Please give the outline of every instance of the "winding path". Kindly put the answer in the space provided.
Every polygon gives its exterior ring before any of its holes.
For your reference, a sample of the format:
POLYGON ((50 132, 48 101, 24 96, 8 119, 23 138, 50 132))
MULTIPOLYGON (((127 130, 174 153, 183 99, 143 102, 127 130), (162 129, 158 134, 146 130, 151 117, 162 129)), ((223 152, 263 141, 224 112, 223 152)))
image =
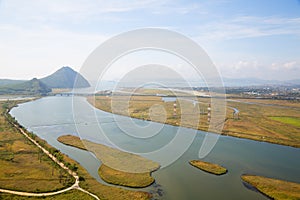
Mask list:
MULTIPOLYGON (((80 183, 79 177, 76 172, 73 171, 66 167, 64 163, 59 161, 58 159, 47 150, 43 147, 36 141, 29 136, 22 128, 20 128, 18 124, 12 123, 13 126, 20 131, 23 135, 40 149, 49 157, 62 168, 66 170, 70 175, 74 177, 75 181, 75 183, 71 186, 67 188, 57 191, 53 192, 41 193, 36 193, 26 192, 16 191, 12 190, 0 189, 0 192, 7 193, 24 196, 31 196, 38 197, 47 196, 51 196, 63 193, 73 189, 76 189, 88 194, 98 200, 100 200, 100 198, 94 194, 91 193, 84 189, 79 186, 79 181, 80 183)), ((7 115, 9 111, 10 110, 7 110, 5 115, 7 115)))

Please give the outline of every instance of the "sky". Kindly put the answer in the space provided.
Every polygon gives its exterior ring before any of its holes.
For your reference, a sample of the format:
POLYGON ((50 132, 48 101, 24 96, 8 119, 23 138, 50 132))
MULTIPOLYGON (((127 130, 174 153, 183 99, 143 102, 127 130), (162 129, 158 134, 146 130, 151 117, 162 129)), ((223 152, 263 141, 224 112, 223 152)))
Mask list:
MULTIPOLYGON (((89 54, 103 42, 115 35, 138 28, 153 27, 163 28, 181 33, 195 41, 205 50, 220 72, 223 77, 234 78, 247 78, 251 77, 270 80, 300 79, 300 0, 253 0, 249 1, 241 0, 212 0, 208 1, 190 0, 186 1, 170 0, 112 0, 108 1, 82 0, 0 0, 0 78, 21 79, 41 78, 52 73, 63 66, 69 66, 79 71, 89 54)), ((175 58, 169 65, 176 64, 177 60, 175 58)), ((144 59, 140 55, 139 60, 138 64, 144 59)), ((123 65, 130 65, 127 60, 123 65)))

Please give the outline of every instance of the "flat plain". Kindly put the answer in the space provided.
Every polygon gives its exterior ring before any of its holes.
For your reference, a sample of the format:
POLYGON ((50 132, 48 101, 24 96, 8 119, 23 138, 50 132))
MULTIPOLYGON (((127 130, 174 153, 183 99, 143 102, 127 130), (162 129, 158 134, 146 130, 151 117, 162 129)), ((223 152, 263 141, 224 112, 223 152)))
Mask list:
MULTIPOLYGON (((281 100, 231 99, 227 99, 226 115, 223 130, 221 134, 260 141, 296 147, 300 147, 300 101, 281 100), (234 109, 238 110, 238 113, 235 113, 234 109)), ((209 131, 208 112, 208 105, 212 102, 210 98, 197 97, 196 101, 199 109, 195 109, 195 104, 186 98, 177 98, 176 102, 172 101, 164 101, 162 97, 154 95, 159 92, 164 94, 163 91, 155 90, 141 90, 138 95, 133 95, 130 97, 122 95, 102 96, 88 97, 88 101, 98 109, 116 114, 128 116, 135 118, 167 124, 186 127, 205 131, 209 131), (176 114, 174 117, 174 103, 176 103, 176 114), (180 108, 184 108, 183 112, 180 108), (197 119, 198 123, 194 123, 197 119)))

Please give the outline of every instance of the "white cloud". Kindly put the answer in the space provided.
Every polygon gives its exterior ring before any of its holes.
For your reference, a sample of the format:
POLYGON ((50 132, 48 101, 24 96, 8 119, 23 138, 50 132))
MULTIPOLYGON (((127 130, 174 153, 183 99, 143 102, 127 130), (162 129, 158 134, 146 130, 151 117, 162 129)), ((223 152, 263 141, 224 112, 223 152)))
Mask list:
POLYGON ((219 68, 223 76, 233 78, 239 77, 240 78, 245 78, 254 77, 267 80, 285 80, 298 79, 300 76, 300 62, 295 61, 277 62, 269 63, 267 62, 263 63, 256 60, 240 60, 232 63, 228 63, 225 65, 220 65, 219 68))
POLYGON ((300 62, 294 61, 287 61, 289 62, 276 63, 272 63, 270 68, 271 70, 275 70, 279 71, 286 70, 292 71, 295 70, 300 69, 300 62))
MULTIPOLYGON (((124 17, 116 16, 114 14, 123 13, 127 13, 135 11, 142 11, 149 12, 153 14, 168 13, 186 14, 192 10, 197 10, 198 7, 196 3, 192 4, 183 4, 169 0, 129 0, 131 1, 117 0, 110 1, 102 0, 75 0, 77 1, 69 0, 53 0, 49 1, 43 0, 31 0, 25 1, 11 0, 3 1, 1 13, 12 19, 36 23, 36 22, 43 23, 55 22, 59 23, 65 20, 74 23, 99 20, 102 21, 108 21, 112 20, 115 21, 119 20, 120 21, 125 20, 124 17)), ((136 19, 132 18, 131 20, 138 20, 136 19)))
POLYGON ((79 33, 54 29, 50 27, 46 27, 35 29, 27 29, 10 25, 0 25, 0 47, 1 63, 0 67, 1 71, 1 78, 13 78, 22 77, 28 79, 35 77, 41 77, 46 75, 64 65, 68 65, 78 70, 90 52, 108 37, 105 35, 85 33, 79 33))
POLYGON ((280 70, 280 64, 278 63, 272 63, 270 67, 272 71, 273 70, 276 71, 280 70))
POLYGON ((237 70, 242 70, 246 68, 249 68, 256 69, 258 64, 257 61, 239 61, 234 65, 234 69, 237 70))
POLYGON ((300 69, 300 63, 295 62, 297 61, 292 61, 290 62, 284 63, 283 65, 285 69, 290 70, 300 69))
POLYGON ((166 3, 159 5, 161 6, 152 7, 152 13, 154 14, 165 15, 174 14, 174 13, 178 14, 183 15, 187 14, 191 12, 196 12, 199 14, 203 14, 207 13, 206 11, 201 8, 202 7, 199 3, 187 4, 183 5, 178 3, 175 1, 171 1, 169 2, 164 2, 166 3))
POLYGON ((236 39, 256 37, 264 36, 279 35, 295 35, 300 36, 300 18, 290 18, 268 17, 241 16, 241 17, 234 18, 229 20, 214 21, 203 25, 199 29, 199 38, 206 38, 212 40, 221 40, 236 39))
MULTIPOLYGON (((109 1, 81 0, 32 0, 24 1, 10 0, 0 1, 0 60, 1 76, 17 76, 30 78, 33 71, 36 77, 62 65, 72 65, 78 69, 88 54, 104 40, 119 31, 123 31, 144 25, 149 26, 161 27, 175 30, 193 35, 198 34, 193 38, 211 48, 211 54, 229 76, 239 76, 243 72, 249 76, 264 76, 268 70, 280 74, 280 70, 285 70, 284 74, 293 70, 292 76, 299 75, 299 61, 293 54, 289 57, 283 54, 281 58, 273 56, 276 49, 272 49, 264 55, 256 54, 245 48, 241 51, 220 46, 218 41, 276 35, 286 35, 300 36, 300 17, 291 18, 275 16, 268 16, 262 17, 245 15, 237 17, 233 14, 229 17, 222 18, 216 13, 210 13, 215 7, 219 8, 223 1, 189 2, 166 0, 147 0, 143 1, 137 0, 126 1, 120 0, 109 1), (151 19, 145 19, 149 15, 156 15, 151 19), (154 20, 158 18, 163 18, 162 22, 154 20)), ((234 45, 238 46, 238 39, 234 45)))

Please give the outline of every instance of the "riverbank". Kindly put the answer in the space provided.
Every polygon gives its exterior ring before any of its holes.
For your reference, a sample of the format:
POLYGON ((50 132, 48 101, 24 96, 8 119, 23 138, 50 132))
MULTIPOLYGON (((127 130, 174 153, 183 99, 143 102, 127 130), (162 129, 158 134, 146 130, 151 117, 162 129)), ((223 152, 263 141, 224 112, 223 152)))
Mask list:
POLYGON ((52 196, 44 197, 33 197, 23 196, 11 194, 4 193, 0 193, 0 196, 1 200, 42 200, 40 199, 49 200, 63 200, 70 199, 75 200, 73 199, 84 200, 94 200, 96 199, 91 196, 78 190, 72 190, 61 194, 52 196))
POLYGON ((101 184, 89 175, 87 171, 76 162, 46 143, 46 141, 42 140, 35 135, 26 131, 15 119, 8 114, 9 110, 20 103, 24 103, 26 101, 10 101, 6 102, 1 102, 0 131, 0 153, 1 157, 0 162, 0 188, 10 189, 8 190, 1 190, 0 197, 5 199, 23 199, 18 195, 27 196, 26 199, 34 199, 34 196, 44 196, 45 199, 65 199, 66 196, 71 199, 75 199, 79 196, 86 196, 85 193, 93 199, 97 199, 130 200, 128 199, 146 200, 151 198, 150 194, 146 192, 136 191, 132 191, 101 184), (76 182, 65 182, 69 179, 67 174, 74 175, 76 182), (49 164, 57 159, 57 164, 49 164), (69 171, 71 168, 77 172, 69 171), (6 176, 9 172, 12 176, 6 176), (59 178, 53 178, 53 176, 59 176, 59 178), (74 184, 68 190, 70 184, 74 184), (5 116, 9 118, 9 121, 6 120, 5 116), (66 175, 62 174, 65 169, 66 175), (61 190, 62 185, 65 189, 61 190), (50 153, 46 156, 47 151, 50 153), (30 179, 30 174, 33 178, 30 179), (22 133, 21 135, 17 129, 22 133), (36 156, 36 159, 32 159, 36 156), (55 191, 49 193, 49 191, 55 191), (43 151, 38 150, 39 148, 43 151))
POLYGON ((82 140, 78 137, 70 135, 60 136, 57 140, 61 143, 92 152, 101 160, 102 164, 98 171, 101 178, 105 181, 112 184, 125 186, 130 187, 138 188, 145 187, 150 185, 154 182, 154 178, 151 177, 151 173, 159 168, 159 164, 152 161, 131 153, 123 152, 119 150, 100 144, 94 143, 87 140, 82 140))
POLYGON ((241 177, 243 181, 251 185, 256 188, 259 192, 263 193, 266 196, 272 199, 279 200, 295 200, 300 199, 300 184, 298 183, 290 182, 271 178, 261 177, 263 176, 247 175, 242 175, 241 177))
MULTIPOLYGON (((227 112, 222 135, 226 135, 236 137, 277 144, 300 148, 300 131, 299 124, 286 123, 283 121, 276 120, 277 117, 284 117, 296 119, 295 121, 299 123, 300 113, 297 107, 282 107, 276 105, 272 106, 256 104, 248 104, 244 102, 228 101, 227 104, 227 112), (232 111, 231 107, 238 109, 239 111, 238 115, 235 115, 232 111)), ((111 96, 96 96, 86 98, 90 104, 99 109, 104 111, 120 115, 128 116, 134 118, 162 123, 177 126, 181 126, 200 130, 204 131, 208 131, 209 124, 207 115, 207 110, 210 99, 208 98, 198 98, 198 103, 200 112, 199 117, 199 123, 195 125, 193 115, 194 111, 194 107, 192 102, 181 100, 181 103, 185 103, 185 109, 191 109, 189 110, 185 110, 185 121, 181 121, 181 115, 180 104, 177 100, 176 116, 174 116, 174 102, 164 102, 161 97, 155 96, 132 96, 127 107, 126 101, 128 97, 118 96, 113 96, 113 103, 114 109, 111 108, 112 98, 111 96), (166 111, 162 113, 163 109, 166 111)))
MULTIPOLYGON (((64 170, 60 170, 60 167, 47 156, 21 132, 21 126, 17 124, 14 118, 8 114, 9 110, 16 105, 26 101, 7 101, 5 102, 0 102, 1 107, 0 126, 0 188, 4 189, 28 192, 51 192, 66 188, 75 183, 75 180, 64 170), (31 160, 31 162, 27 161, 31 160)), ((41 144, 44 141, 40 140, 41 144)))

